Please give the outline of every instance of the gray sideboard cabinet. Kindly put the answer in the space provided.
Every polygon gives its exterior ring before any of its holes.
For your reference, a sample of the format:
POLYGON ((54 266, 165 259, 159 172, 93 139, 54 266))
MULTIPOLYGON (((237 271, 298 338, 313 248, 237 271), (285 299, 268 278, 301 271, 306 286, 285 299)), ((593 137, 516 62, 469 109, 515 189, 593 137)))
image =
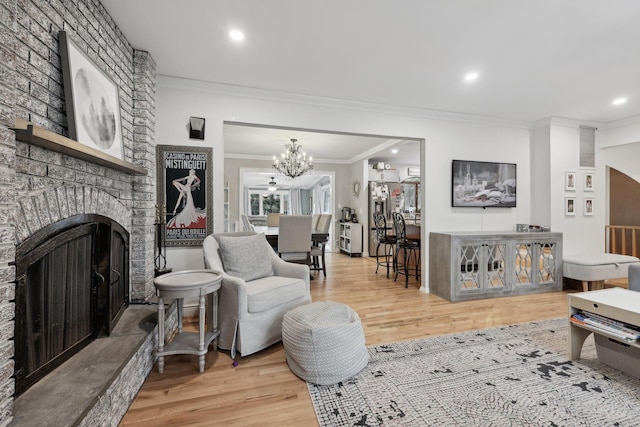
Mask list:
POLYGON ((429 292, 453 302, 467 300, 556 291, 562 290, 562 233, 548 232, 431 232, 429 239, 429 292))

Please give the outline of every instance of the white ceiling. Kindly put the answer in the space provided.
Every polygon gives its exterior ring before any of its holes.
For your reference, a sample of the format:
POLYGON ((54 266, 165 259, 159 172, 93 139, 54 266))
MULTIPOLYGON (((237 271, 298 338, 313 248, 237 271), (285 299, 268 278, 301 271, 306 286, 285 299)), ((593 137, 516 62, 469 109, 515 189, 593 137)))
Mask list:
MULTIPOLYGON (((245 0, 101 0, 134 48, 149 51, 157 64, 157 74, 219 83, 381 105, 474 115, 529 123, 552 116, 600 124, 640 114, 640 57, 638 53, 640 6, 639 0, 447 0, 328 0, 316 1, 282 0, 257 1, 245 0), (247 33, 243 43, 232 42, 227 34, 234 27, 247 33), (472 84, 463 82, 465 73, 477 71, 480 78, 472 84), (626 104, 614 107, 611 100, 623 96, 629 98, 626 104)), ((320 135, 302 135, 290 130, 278 136, 277 131, 261 137, 276 139, 282 147, 288 138, 297 136, 313 157, 330 159, 343 152, 342 161, 356 158, 371 148, 371 143, 350 138, 348 145, 334 135, 317 143, 310 141, 320 135)), ((254 146, 230 145, 238 155, 256 154, 256 129, 227 129, 230 138, 252 139, 254 146)))

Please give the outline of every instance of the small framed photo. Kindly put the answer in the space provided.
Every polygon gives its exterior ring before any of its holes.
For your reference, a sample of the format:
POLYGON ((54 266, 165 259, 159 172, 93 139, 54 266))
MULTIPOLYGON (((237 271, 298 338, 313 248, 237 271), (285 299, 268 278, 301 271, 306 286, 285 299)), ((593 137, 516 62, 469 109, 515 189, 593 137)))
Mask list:
POLYGON ((565 171, 565 190, 568 191, 575 191, 576 187, 576 172, 574 171, 565 171))
POLYGON ((584 201, 584 215, 587 216, 593 216, 594 203, 594 199, 592 198, 585 198, 584 201))
POLYGON ((588 192, 592 192, 593 191, 594 177, 593 173, 585 173, 584 176, 584 185, 583 190, 588 192))
POLYGON ((568 216, 575 216, 576 204, 576 198, 574 197, 565 197, 565 215, 568 216))

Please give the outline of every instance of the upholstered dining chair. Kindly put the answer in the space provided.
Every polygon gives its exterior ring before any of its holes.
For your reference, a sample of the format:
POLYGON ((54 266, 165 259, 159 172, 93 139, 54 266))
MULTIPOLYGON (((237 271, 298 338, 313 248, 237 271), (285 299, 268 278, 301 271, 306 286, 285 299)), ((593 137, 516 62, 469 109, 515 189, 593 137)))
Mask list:
POLYGON ((211 234, 203 242, 204 263, 206 268, 223 272, 219 299, 218 324, 220 332, 218 347, 230 351, 232 359, 238 351, 243 357, 254 353, 280 341, 282 337, 282 320, 285 313, 294 308, 311 302, 309 266, 285 262, 272 250, 264 235, 249 231, 211 234))
POLYGON ((270 227, 278 227, 279 225, 279 220, 282 215, 279 213, 269 213, 267 216, 267 226, 270 227))
POLYGON ((322 214, 313 214, 312 217, 312 229, 317 229, 318 227, 319 221, 321 217, 322 214))
MULTIPOLYGON (((324 276, 326 277, 326 260, 325 256, 327 240, 316 244, 312 245, 310 254, 312 259, 310 267, 311 271, 322 271, 324 276)), ((332 214, 321 214, 315 229, 319 232, 324 233, 328 233, 331 225, 332 214)))
POLYGON ((376 261, 376 275, 380 266, 386 267, 387 271, 387 278, 389 278, 390 269, 396 272, 395 249, 397 241, 396 236, 392 234, 388 234, 388 227, 384 213, 376 212, 373 215, 375 230, 375 242, 377 243, 375 251, 376 261), (380 246, 382 246, 382 254, 380 254, 380 246))
POLYGON ((408 287, 409 274, 415 274, 416 279, 419 279, 420 273, 420 241, 408 239, 406 233, 406 225, 403 216, 399 213, 393 211, 392 216, 396 238, 395 264, 396 268, 395 281, 400 273, 405 275, 405 287, 408 287), (402 258, 398 257, 402 252, 402 258), (410 265, 413 258, 413 266, 410 265))
POLYGON ((241 219, 242 223, 243 231, 250 231, 254 230, 254 228, 252 224, 250 222, 246 214, 241 214, 241 219))
POLYGON ((278 255, 285 261, 311 265, 311 260, 310 256, 312 239, 312 216, 308 215, 280 215, 278 238, 278 255))

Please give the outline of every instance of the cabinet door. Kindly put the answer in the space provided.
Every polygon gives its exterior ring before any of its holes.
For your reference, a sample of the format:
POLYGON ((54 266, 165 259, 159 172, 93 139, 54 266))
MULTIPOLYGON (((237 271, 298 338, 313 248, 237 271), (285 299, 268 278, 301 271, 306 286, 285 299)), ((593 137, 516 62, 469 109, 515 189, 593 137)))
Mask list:
POLYGON ((495 291, 500 292, 510 288, 507 273, 507 244, 503 242, 487 242, 484 246, 484 250, 486 254, 486 265, 486 277, 485 290, 489 292, 495 291))
POLYGON ((537 254, 537 269, 535 278, 538 285, 556 285, 557 281, 556 272, 556 263, 558 259, 557 255, 558 247, 557 243, 552 241, 543 241, 536 244, 537 254))
POLYGON ((557 279, 556 274, 558 245, 556 241, 549 240, 526 242, 522 241, 515 243, 515 249, 514 264, 515 270, 514 275, 516 287, 537 287, 543 285, 557 285, 557 279))
POLYGON ((509 288, 506 269, 506 253, 507 247, 506 243, 493 242, 465 241, 454 244, 456 265, 459 266, 454 275, 456 296, 461 296, 479 293, 501 292, 509 288))
POLYGON ((520 241, 513 242, 513 264, 514 270, 512 275, 515 288, 522 287, 533 286, 534 282, 534 277, 532 269, 534 254, 534 245, 532 242, 520 241))

